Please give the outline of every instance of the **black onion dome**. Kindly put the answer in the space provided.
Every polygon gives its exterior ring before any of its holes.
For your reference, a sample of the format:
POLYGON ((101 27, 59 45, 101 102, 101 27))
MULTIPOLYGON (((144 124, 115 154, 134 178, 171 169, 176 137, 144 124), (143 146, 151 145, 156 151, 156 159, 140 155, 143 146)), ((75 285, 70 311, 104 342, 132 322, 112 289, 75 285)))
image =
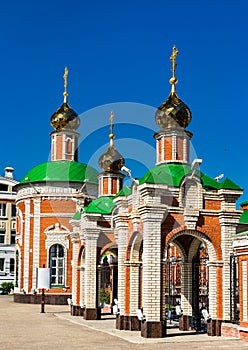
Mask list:
POLYGON ((100 167, 103 171, 114 172, 118 172, 123 166, 125 162, 124 158, 122 156, 116 149, 113 145, 110 145, 106 151, 100 156, 98 163, 100 167))
POLYGON ((77 113, 70 107, 67 101, 65 101, 61 106, 61 107, 57 109, 55 113, 51 116, 50 122, 55 131, 68 130, 75 130, 79 127, 80 123, 80 120, 77 113))
POLYGON ((191 117, 191 112, 188 106, 178 97, 176 92, 172 92, 169 96, 167 100, 161 104, 156 113, 155 117, 157 125, 162 129, 168 128, 169 127, 176 122, 180 127, 185 128, 188 126, 191 120, 192 116, 191 117))

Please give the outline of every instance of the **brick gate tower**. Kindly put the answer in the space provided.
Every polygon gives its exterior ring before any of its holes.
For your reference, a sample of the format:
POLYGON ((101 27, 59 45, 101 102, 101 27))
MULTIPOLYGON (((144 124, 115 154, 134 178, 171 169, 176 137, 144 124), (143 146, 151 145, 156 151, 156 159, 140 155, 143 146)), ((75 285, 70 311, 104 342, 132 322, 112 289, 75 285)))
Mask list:
POLYGON ((181 277, 180 296, 183 313, 180 323, 180 330, 186 330, 197 327, 197 319, 199 312, 199 282, 200 250, 204 249, 206 261, 205 276, 206 298, 212 320, 230 320, 230 297, 229 293, 230 279, 230 255, 232 251, 232 243, 240 213, 236 208, 236 201, 242 193, 241 188, 228 179, 218 182, 198 170, 202 160, 197 159, 190 165, 190 140, 193 134, 186 129, 192 119, 189 107, 178 96, 176 89, 177 80, 175 73, 178 50, 174 47, 170 59, 172 63, 171 91, 169 96, 158 109, 155 116, 157 125, 160 129, 154 136, 156 140, 156 166, 147 172, 132 188, 132 193, 125 196, 117 196, 114 200, 116 207, 113 217, 118 245, 118 303, 120 311, 117 320, 117 329, 139 330, 140 325, 137 319, 137 310, 141 310, 138 315, 142 318, 140 334, 144 337, 162 337, 166 335, 165 318, 166 299, 165 294, 168 277, 168 264, 172 264, 173 258, 181 257, 179 269, 181 277), (168 256, 168 249, 173 245, 177 252, 177 257, 168 256))

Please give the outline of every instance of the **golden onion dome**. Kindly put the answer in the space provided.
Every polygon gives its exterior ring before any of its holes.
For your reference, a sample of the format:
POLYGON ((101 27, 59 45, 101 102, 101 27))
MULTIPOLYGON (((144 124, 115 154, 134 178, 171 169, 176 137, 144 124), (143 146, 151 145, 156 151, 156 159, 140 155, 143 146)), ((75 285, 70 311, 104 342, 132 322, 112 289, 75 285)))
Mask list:
POLYGON ((122 155, 118 152, 114 146, 114 139, 115 135, 113 133, 113 121, 114 115, 111 111, 110 120, 110 132, 109 136, 110 140, 110 144, 108 148, 100 157, 98 162, 99 166, 103 171, 110 172, 119 172, 124 165, 125 161, 122 155))
POLYGON ((191 112, 188 106, 180 99, 176 93, 176 92, 172 93, 171 93, 166 101, 162 103, 160 107, 158 107, 155 117, 157 125, 162 129, 169 128, 169 127, 178 125, 183 128, 186 128, 189 124, 191 120, 191 112))
POLYGON ((51 117, 50 122, 55 131, 68 130, 75 130, 79 127, 80 123, 80 120, 76 112, 71 108, 66 100, 56 111, 51 117))
POLYGON ((64 82, 64 93, 63 91, 64 100, 63 104, 56 111, 51 117, 50 122, 51 126, 53 127, 55 131, 68 130, 75 130, 79 127, 80 123, 80 120, 77 113, 69 106, 67 99, 68 95, 67 88, 68 83, 67 81, 68 71, 67 67, 65 67, 64 76, 63 74, 64 82))
POLYGON ((160 107, 158 107, 155 117, 156 122, 158 126, 162 129, 179 126, 183 128, 186 128, 190 122, 192 117, 191 112, 189 108, 178 96, 176 92, 176 85, 178 81, 175 76, 176 62, 176 58, 178 51, 174 45, 170 59, 172 62, 172 76, 170 79, 170 83, 172 86, 170 94, 166 101, 162 103, 160 107))

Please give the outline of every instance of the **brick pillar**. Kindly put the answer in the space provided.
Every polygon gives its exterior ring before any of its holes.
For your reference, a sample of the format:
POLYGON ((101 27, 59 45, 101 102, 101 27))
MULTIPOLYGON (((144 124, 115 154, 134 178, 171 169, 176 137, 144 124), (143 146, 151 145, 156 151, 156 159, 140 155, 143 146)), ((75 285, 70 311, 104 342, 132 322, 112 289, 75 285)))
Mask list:
POLYGON ((133 261, 131 262, 130 263, 130 316, 131 330, 140 330, 140 323, 137 316, 137 312, 136 312, 140 307, 140 288, 141 286, 139 285, 140 279, 140 275, 139 277, 140 272, 140 268, 141 262, 133 261))
POLYGON ((233 238, 236 233, 236 229, 238 218, 236 214, 231 212, 231 213, 226 212, 220 214, 221 236, 221 244, 223 265, 222 272, 222 315, 217 314, 217 318, 221 318, 224 320, 230 320, 230 256, 233 251, 233 238))
POLYGON ((126 285, 125 281, 126 273, 126 268, 125 264, 126 256, 127 241, 128 233, 128 219, 127 215, 123 214, 115 218, 115 226, 116 224, 115 233, 116 239, 118 243, 118 299, 118 304, 119 314, 117 317, 116 328, 121 330, 124 329, 124 320, 126 317, 125 313, 126 299, 126 285))
MULTIPOLYGON (((220 267, 224 264, 221 262, 210 261, 208 262, 209 272, 209 289, 208 287, 209 293, 209 313, 212 319, 216 319, 217 317, 217 277, 216 270, 219 265, 220 267)), ((218 286, 218 289, 222 287, 220 286, 218 286)))
POLYGON ((99 234, 97 230, 87 229, 85 236, 86 241, 85 254, 86 254, 85 259, 85 301, 86 307, 84 316, 86 320, 96 320, 99 316, 98 312, 97 297, 98 290, 97 285, 98 281, 97 280, 97 242, 99 234))
POLYGON ((79 246, 79 237, 77 233, 73 233, 72 235, 71 233, 72 251, 72 294, 72 303, 75 304, 77 303, 77 290, 78 286, 77 275, 78 262, 79 246))
POLYGON ((83 306, 85 305, 85 266, 80 266, 80 305, 83 306))
POLYGON ((162 311, 165 305, 162 305, 161 290, 162 285, 161 276, 161 268, 162 264, 161 257, 161 225, 164 215, 164 208, 158 205, 152 204, 147 204, 140 207, 139 210, 143 224, 143 282, 142 286, 143 306, 143 313, 145 317, 145 322, 142 322, 141 329, 141 336, 148 338, 154 338, 165 337, 166 329, 165 321, 162 320, 162 311))
POLYGON ((181 321, 179 327, 180 330, 189 330, 190 328, 190 321, 192 317, 192 263, 190 262, 185 262, 182 264, 181 283, 181 307, 183 311, 183 316, 181 317, 181 321))
POLYGON ((34 290, 36 289, 37 281, 37 274, 36 270, 39 266, 40 256, 40 202, 41 202, 40 198, 36 198, 32 201, 34 201, 34 218, 33 247, 33 259, 32 278, 32 289, 34 290))
POLYGON ((29 257, 30 251, 30 200, 25 200, 25 217, 24 236, 24 250, 23 269, 23 289, 24 289, 26 293, 28 293, 29 275, 29 265, 30 261, 29 257))
POLYGON ((241 211, 236 210, 236 202, 239 197, 242 194, 243 190, 234 190, 222 189, 218 191, 220 196, 221 202, 221 211, 219 215, 219 220, 221 228, 221 244, 223 265, 222 272, 222 315, 217 313, 217 317, 226 320, 230 320, 230 255, 233 250, 233 238, 236 233, 236 228, 238 224, 241 211))

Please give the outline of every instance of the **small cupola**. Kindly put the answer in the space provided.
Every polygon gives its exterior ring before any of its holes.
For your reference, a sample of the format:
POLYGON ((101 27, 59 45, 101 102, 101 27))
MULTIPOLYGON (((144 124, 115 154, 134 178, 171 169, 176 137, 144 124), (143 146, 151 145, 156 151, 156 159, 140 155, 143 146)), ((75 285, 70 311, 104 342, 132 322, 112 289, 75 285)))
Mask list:
POLYGON ((185 163, 189 163, 189 142, 193 134, 185 129, 189 124, 192 118, 190 109, 178 96, 176 89, 176 84, 179 82, 175 75, 175 71, 177 66, 176 62, 176 58, 178 54, 178 49, 174 45, 170 58, 172 65, 172 76, 169 81, 171 85, 171 90, 169 96, 158 108, 155 115, 155 120, 160 129, 154 136, 157 141, 157 165, 159 164, 172 162, 185 163))
POLYGON ((51 134, 52 141, 51 154, 51 160, 54 161, 61 160, 78 161, 78 143, 79 135, 76 131, 80 124, 80 119, 77 113, 69 106, 68 101, 68 94, 67 90, 68 80, 67 82, 68 70, 66 66, 63 77, 64 79, 64 90, 63 94, 64 98, 63 104, 55 111, 51 117, 50 123, 54 130, 51 134))
POLYGON ((125 165, 125 161, 123 157, 116 149, 114 145, 114 140, 115 136, 113 132, 114 125, 113 123, 114 115, 111 111, 110 118, 110 132, 109 136, 110 142, 109 146, 105 152, 101 155, 98 162, 99 166, 103 171, 99 176, 99 196, 107 195, 109 196, 117 194, 121 190, 123 186, 123 181, 124 175, 120 173, 121 168, 125 165))

